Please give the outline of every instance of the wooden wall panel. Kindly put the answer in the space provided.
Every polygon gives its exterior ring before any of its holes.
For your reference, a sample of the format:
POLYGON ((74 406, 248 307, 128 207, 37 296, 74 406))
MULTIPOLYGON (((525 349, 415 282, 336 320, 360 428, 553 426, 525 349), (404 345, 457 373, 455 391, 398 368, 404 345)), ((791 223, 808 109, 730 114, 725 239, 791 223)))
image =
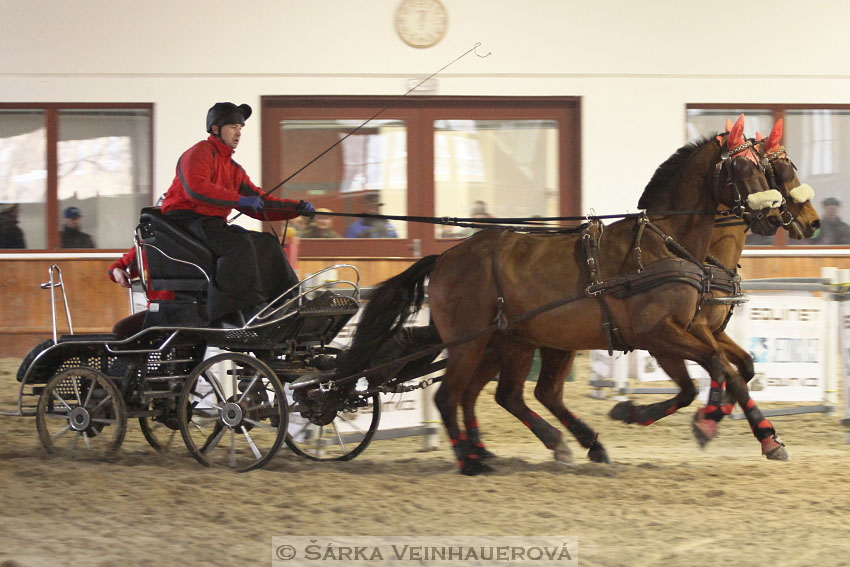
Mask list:
MULTIPOLYGON (((113 260, 105 259, 82 259, 10 260, 2 259, 0 265, 0 356, 23 356, 32 346, 52 336, 52 326, 49 290, 41 289, 40 284, 49 280, 48 269, 54 263, 61 268, 75 332, 109 332, 115 322, 129 314, 129 303, 127 291, 114 283, 107 277, 107 269, 113 260)), ((67 332, 67 327, 61 297, 61 289, 56 289, 56 309, 60 332, 67 332)))
MULTIPOLYGON (((48 280, 48 268, 55 263, 62 268, 75 332, 109 332, 114 322, 129 314, 127 291, 111 282, 106 275, 107 268, 112 261, 107 259, 35 260, 3 260, 0 265, 0 356, 22 356, 33 346, 52 335, 49 292, 39 288, 39 284, 48 280)), ((764 256, 746 256, 741 259, 742 273, 745 279, 773 277, 819 277, 821 267, 850 268, 850 256, 802 256, 786 257, 764 256)), ((299 262, 299 272, 301 276, 318 271, 335 263, 352 263, 360 269, 362 286, 373 286, 401 272, 417 260, 412 258, 302 258, 299 262)), ((65 329, 64 309, 59 298, 56 307, 61 330, 65 329)))

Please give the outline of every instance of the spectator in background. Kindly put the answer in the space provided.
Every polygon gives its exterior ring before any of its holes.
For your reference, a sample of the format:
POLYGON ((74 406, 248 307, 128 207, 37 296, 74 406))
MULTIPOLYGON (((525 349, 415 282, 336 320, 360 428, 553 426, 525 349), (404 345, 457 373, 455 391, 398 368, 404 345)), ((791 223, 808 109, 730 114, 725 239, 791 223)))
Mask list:
POLYGON ((2 203, 0 206, 0 249, 22 249, 26 248, 24 235, 19 225, 19 221, 20 205, 16 203, 2 203))
MULTIPOLYGON (((480 229, 468 227, 451 227, 444 227, 441 234, 440 238, 466 238, 479 231, 480 229)), ((470 210, 470 217, 476 219, 493 218, 491 214, 487 211, 486 202, 479 200, 475 200, 470 210)))
POLYGON ((834 197, 830 197, 823 200, 822 205, 822 210, 820 216, 820 228, 816 235, 809 241, 813 244, 832 245, 839 245, 850 244, 850 225, 842 221, 839 215, 839 210, 842 203, 834 197))
MULTIPOLYGON (((397 238, 397 234, 391 223, 385 219, 375 218, 360 218, 347 228, 345 235, 346 238, 397 238)), ((363 199, 363 212, 369 214, 377 215, 381 213, 380 208, 384 205, 380 201, 380 195, 376 192, 368 192, 363 199)))
POLYGON ((328 213, 332 212, 330 209, 324 208, 317 209, 318 216, 311 220, 307 226, 299 233, 302 238, 340 238, 340 235, 332 227, 332 218, 328 216, 321 216, 322 213, 328 213))
POLYGON ((82 214, 78 207, 71 206, 66 208, 63 213, 63 222, 64 226, 61 235, 61 248, 96 248, 92 236, 80 230, 82 214))

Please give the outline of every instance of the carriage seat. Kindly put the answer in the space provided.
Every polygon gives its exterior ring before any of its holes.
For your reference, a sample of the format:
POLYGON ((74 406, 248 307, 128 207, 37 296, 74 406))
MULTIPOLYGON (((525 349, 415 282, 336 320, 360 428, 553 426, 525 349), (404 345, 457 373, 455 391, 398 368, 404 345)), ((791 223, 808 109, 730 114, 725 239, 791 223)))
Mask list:
POLYGON ((175 291, 175 300, 152 300, 148 316, 143 327, 158 325, 178 325, 207 326, 205 303, 209 285, 214 278, 216 259, 211 250, 201 241, 164 216, 159 207, 147 207, 142 210, 136 236, 142 261, 143 282, 147 290, 166 290, 175 291))
POLYGON ((211 250, 201 241, 165 217, 159 207, 146 207, 142 211, 137 232, 147 266, 149 282, 153 289, 164 290, 195 290, 206 289, 207 285, 213 278, 215 266, 215 258, 211 250))

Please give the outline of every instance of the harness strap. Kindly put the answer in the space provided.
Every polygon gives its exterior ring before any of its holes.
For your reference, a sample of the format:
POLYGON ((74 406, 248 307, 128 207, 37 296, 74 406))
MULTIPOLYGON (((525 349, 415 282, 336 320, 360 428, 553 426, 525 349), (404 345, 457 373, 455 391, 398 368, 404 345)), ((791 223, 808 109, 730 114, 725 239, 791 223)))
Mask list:
POLYGON ((504 330, 508 325, 504 307, 505 305, 504 295, 499 276, 500 273, 499 264, 500 253, 503 241, 508 231, 502 231, 494 251, 493 262, 493 278, 497 293, 497 312, 493 321, 499 330, 504 330))
MULTIPOLYGON (((589 269, 590 283, 588 287, 599 284, 599 269, 598 254, 601 244, 601 239, 604 232, 604 226, 598 219, 589 222, 582 236, 582 249, 589 269)), ((614 350, 621 350, 626 351, 632 350, 624 341, 611 313, 610 308, 602 294, 591 294, 598 296, 602 313, 602 325, 609 355, 612 355, 614 350)))

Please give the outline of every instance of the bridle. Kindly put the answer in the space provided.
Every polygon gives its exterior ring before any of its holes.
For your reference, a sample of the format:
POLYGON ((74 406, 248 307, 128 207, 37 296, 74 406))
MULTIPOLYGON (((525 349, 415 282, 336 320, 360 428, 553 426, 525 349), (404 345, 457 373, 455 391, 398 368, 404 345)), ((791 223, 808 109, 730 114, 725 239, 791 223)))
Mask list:
MULTIPOLYGON (((774 162, 781 160, 786 161, 793 170, 797 170, 796 166, 793 162, 787 155, 785 147, 780 144, 774 151, 765 154, 761 159, 766 175, 767 180, 770 187, 779 191, 783 198, 779 208, 783 226, 788 226, 796 220, 793 214, 788 208, 786 198, 790 198, 793 203, 804 203, 813 197, 813 190, 806 184, 802 184, 789 191, 785 187, 784 182, 778 178, 774 166, 774 162)), ((767 140, 759 140, 756 144, 765 144, 767 140)))
POLYGON ((736 159, 744 159, 753 163, 758 167, 762 174, 767 175, 764 164, 755 148, 754 140, 750 139, 731 149, 727 147, 725 140, 728 133, 719 138, 721 149, 720 160, 715 166, 713 192, 715 201, 720 202, 720 185, 724 170, 726 175, 725 182, 733 191, 733 204, 730 208, 729 214, 744 220, 748 223, 763 217, 762 208, 776 208, 784 199, 780 193, 774 189, 753 193, 745 192, 747 196, 745 201, 739 184, 740 180, 734 174, 734 164, 736 159))

